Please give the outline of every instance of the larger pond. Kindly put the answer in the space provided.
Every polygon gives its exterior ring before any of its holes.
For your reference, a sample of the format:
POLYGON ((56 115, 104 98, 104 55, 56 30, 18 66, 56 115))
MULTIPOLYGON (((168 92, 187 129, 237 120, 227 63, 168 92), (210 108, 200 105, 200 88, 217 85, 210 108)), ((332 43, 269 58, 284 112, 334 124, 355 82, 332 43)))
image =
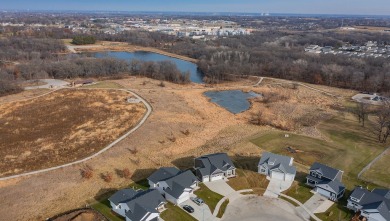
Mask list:
POLYGON ((212 91, 204 92, 204 93, 207 97, 211 98, 211 102, 215 103, 231 112, 232 113, 237 114, 247 110, 250 108, 250 104, 249 99, 252 98, 261 96, 261 94, 253 93, 255 92, 250 92, 246 93, 240 90, 227 90, 225 91, 212 91))
POLYGON ((191 62, 186 61, 168 56, 150 52, 139 51, 137 52, 102 52, 90 53, 93 57, 100 58, 109 57, 121 59, 126 61, 130 61, 134 59, 145 61, 152 61, 156 62, 169 60, 175 63, 178 68, 181 72, 185 72, 190 71, 190 80, 195 83, 203 83, 203 76, 202 72, 198 70, 197 65, 191 62))

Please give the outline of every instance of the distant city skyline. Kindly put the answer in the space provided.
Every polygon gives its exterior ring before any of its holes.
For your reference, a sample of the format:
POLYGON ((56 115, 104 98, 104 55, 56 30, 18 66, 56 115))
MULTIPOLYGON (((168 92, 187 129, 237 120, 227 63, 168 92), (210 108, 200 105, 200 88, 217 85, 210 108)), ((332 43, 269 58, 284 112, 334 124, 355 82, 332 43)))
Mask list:
POLYGON ((282 13, 305 14, 334 14, 357 15, 390 15, 390 0, 294 0, 214 0, 210 1, 206 0, 144 0, 140 1, 128 0, 117 0, 109 2, 106 0, 68 0, 64 1, 50 0, 13 0, 1 2, 0 10, 71 10, 94 11, 157 11, 161 12, 165 11, 176 12, 223 12, 256 13, 282 13))

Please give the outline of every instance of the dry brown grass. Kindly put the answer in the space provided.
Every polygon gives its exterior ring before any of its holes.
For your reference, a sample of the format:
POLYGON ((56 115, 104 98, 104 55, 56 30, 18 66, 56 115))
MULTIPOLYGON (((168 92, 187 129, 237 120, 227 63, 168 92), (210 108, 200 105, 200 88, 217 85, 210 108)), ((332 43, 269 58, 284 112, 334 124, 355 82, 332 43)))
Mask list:
POLYGON ((133 127, 145 113, 145 107, 141 104, 130 104, 125 101, 129 95, 126 91, 108 90, 60 90, 49 95, 26 101, 3 104, 0 108, 0 175, 3 176, 51 167, 84 158, 98 151, 133 127))

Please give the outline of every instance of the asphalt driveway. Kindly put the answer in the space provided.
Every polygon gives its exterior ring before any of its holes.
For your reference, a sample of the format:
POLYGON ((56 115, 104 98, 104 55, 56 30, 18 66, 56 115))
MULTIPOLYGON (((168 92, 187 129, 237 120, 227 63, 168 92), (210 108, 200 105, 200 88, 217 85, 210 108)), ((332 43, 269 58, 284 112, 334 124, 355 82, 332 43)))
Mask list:
POLYGON ((299 221, 304 220, 299 216, 297 211, 295 207, 289 203, 280 199, 251 195, 247 195, 239 198, 234 201, 229 203, 223 216, 221 220, 224 221, 271 221, 299 221))

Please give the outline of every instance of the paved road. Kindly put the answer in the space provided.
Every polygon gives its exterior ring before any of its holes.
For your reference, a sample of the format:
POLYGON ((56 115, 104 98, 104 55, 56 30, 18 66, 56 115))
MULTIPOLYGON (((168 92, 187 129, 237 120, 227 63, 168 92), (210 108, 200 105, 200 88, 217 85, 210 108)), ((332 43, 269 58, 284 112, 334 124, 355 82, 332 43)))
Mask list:
MULTIPOLYGON (((152 108, 150 104, 145 100, 137 94, 131 91, 123 89, 118 89, 116 90, 120 90, 128 92, 137 98, 146 106, 147 110, 147 111, 144 116, 138 124, 133 128, 125 134, 116 140, 114 141, 103 149, 89 157, 77 161, 62 165, 45 169, 34 171, 29 172, 17 175, 16 175, 5 177, 0 178, 0 181, 8 180, 17 178, 22 177, 38 174, 58 169, 82 163, 87 161, 101 154, 111 148, 118 143, 134 132, 143 125, 151 114, 152 112, 152 108)), ((84 89, 87 90, 101 90, 99 89, 84 89)))
POLYGON ((65 81, 56 79, 42 79, 39 81, 44 82, 47 84, 36 86, 25 87, 25 90, 40 89, 44 88, 45 89, 54 88, 56 89, 65 87, 70 83, 65 81))
POLYGON ((239 198, 234 201, 229 203, 227 207, 224 215, 221 220, 224 221, 271 221, 295 221, 304 220, 298 214, 294 206, 283 200, 252 195, 247 195, 239 198))

